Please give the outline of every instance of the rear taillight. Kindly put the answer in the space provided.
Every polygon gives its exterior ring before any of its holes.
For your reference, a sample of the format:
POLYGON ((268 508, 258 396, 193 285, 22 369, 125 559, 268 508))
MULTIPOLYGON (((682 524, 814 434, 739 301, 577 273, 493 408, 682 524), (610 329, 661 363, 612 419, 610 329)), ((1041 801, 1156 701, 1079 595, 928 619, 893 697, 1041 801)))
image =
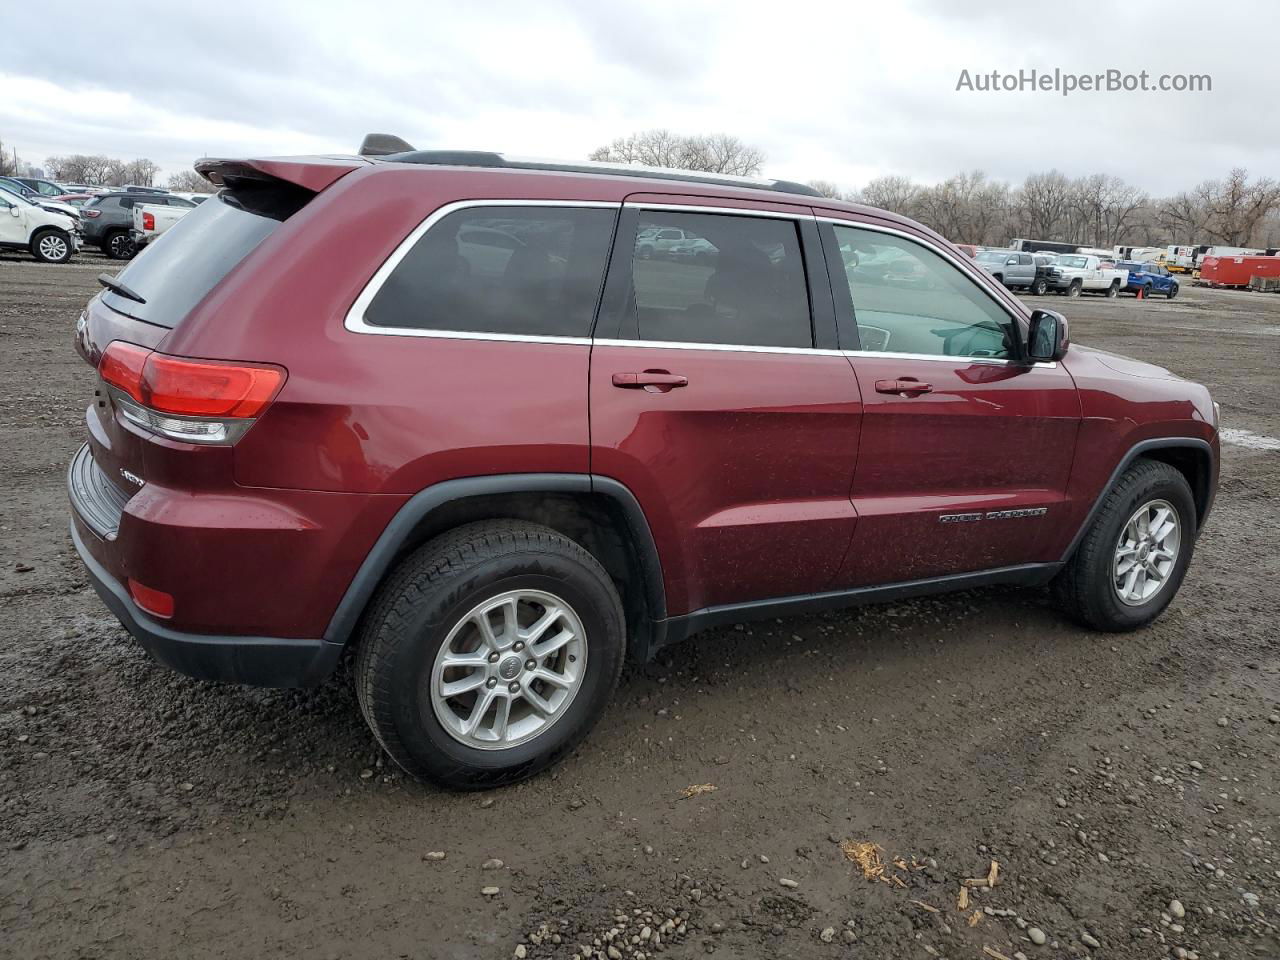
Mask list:
POLYGON ((144 211, 142 216, 143 228, 145 230, 155 230, 155 219, 152 213, 144 211))
POLYGON ((172 439, 209 444, 231 444, 241 437, 276 396, 287 375, 279 366, 190 359, 165 355, 120 340, 110 344, 99 362, 99 375, 110 388, 118 410, 130 422, 172 439))
POLYGON ((86 208, 82 210, 82 215, 86 218, 91 219, 95 219, 101 216, 102 211, 98 209, 90 209, 86 208))

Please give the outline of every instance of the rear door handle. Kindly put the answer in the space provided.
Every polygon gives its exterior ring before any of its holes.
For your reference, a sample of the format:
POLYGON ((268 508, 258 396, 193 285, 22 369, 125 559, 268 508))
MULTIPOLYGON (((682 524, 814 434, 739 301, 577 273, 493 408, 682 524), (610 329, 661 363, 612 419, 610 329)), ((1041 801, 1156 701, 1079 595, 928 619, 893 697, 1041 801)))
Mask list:
POLYGON ((650 389, 650 392, 664 392, 674 388, 687 386, 689 380, 684 376, 672 374, 664 370, 648 370, 638 373, 633 372, 617 373, 612 374, 612 384, 616 387, 631 389, 650 389))
POLYGON ((933 385, 912 379, 907 379, 883 380, 876 381, 875 388, 878 393, 891 394, 921 394, 933 392, 933 385))

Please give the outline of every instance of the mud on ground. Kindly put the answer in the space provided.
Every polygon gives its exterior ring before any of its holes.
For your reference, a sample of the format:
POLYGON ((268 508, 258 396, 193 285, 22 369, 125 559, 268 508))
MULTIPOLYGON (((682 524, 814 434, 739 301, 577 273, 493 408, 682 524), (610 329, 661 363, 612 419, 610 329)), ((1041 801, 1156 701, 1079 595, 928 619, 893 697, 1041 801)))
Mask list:
POLYGON ((1241 445, 1225 445, 1220 497, 1179 599, 1153 627, 1123 637, 1088 633, 1063 622, 1039 590, 996 590, 711 631, 626 674, 611 711, 581 749, 553 773, 489 795, 451 795, 409 781, 384 764, 359 717, 347 674, 314 691, 267 691, 194 682, 153 665, 112 620, 87 586, 67 538, 63 469, 79 443, 92 374, 70 349, 74 319, 110 262, 88 254, 63 267, 0 253, 0 493, 0 957, 571 957, 583 946, 614 956, 843 957, 1280 957, 1276 782, 1280 766, 1280 663, 1276 641, 1280 569, 1280 453, 1255 438, 1279 438, 1280 296, 1185 289, 1177 301, 1052 300, 1071 317, 1075 340, 1157 362, 1210 385, 1241 445), (839 846, 845 840, 878 844, 892 882, 868 880, 839 846), (985 876, 999 862, 995 888, 969 887, 967 910, 957 909, 962 881, 985 876), (717 789, 681 800, 695 783, 717 789))

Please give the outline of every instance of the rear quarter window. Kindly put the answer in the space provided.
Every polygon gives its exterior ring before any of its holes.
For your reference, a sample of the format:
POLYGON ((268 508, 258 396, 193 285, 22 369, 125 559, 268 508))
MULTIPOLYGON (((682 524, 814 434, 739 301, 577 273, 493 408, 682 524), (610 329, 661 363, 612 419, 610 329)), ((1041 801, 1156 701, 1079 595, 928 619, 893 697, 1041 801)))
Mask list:
POLYGON ((395 264, 363 312, 365 323, 380 327, 498 335, 588 337, 601 287, 617 212, 612 208, 482 206, 451 212, 432 225, 395 264))

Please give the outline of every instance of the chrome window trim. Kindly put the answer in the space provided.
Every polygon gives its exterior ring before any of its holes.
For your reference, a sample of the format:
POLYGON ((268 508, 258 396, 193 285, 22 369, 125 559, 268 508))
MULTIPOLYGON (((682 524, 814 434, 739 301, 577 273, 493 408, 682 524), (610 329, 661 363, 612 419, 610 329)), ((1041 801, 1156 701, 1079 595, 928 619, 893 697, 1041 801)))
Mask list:
POLYGON ((637 210, 658 210, 666 212, 681 212, 707 214, 724 214, 781 219, 817 221, 818 217, 811 212, 758 210, 750 208, 722 207, 713 205, 626 201, 623 205, 624 209, 637 210))
POLYGON ((727 344, 696 342, 670 341, 655 341, 624 339, 597 338, 593 342, 597 346, 669 349, 679 349, 779 354, 792 354, 826 356, 844 356, 842 351, 833 349, 788 347, 780 346, 727 344))
POLYGON ((616 202, 531 199, 483 199, 456 201, 443 205, 431 213, 397 246, 364 286, 344 318, 344 329, 354 333, 388 336, 426 337, 430 338, 591 345, 591 337, 532 335, 377 326, 365 320, 365 312, 389 277, 425 233, 446 216, 464 209, 492 207, 537 207, 620 210, 621 204, 616 202))

